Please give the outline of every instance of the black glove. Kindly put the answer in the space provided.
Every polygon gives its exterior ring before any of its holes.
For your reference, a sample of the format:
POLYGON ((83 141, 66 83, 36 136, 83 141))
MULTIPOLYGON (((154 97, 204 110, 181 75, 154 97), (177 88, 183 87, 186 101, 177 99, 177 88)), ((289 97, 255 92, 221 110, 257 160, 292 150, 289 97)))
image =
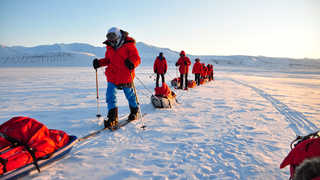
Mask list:
POLYGON ((133 70, 134 68, 134 64, 128 59, 125 60, 125 65, 127 66, 129 70, 133 70))
POLYGON ((179 65, 178 62, 174 65, 178 66, 179 65))
POLYGON ((187 61, 184 61, 184 64, 187 65, 187 61))
POLYGON ((100 67, 99 62, 97 58, 96 57, 93 61, 93 65, 94 69, 96 69, 100 67))

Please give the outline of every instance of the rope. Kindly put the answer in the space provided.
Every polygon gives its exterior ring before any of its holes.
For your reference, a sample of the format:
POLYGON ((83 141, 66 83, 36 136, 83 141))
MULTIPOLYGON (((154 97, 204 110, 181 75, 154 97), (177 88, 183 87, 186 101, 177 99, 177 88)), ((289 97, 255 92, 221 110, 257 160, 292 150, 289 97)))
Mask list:
POLYGON ((136 76, 136 78, 143 86, 150 94, 153 94, 153 92, 147 88, 145 84, 143 83, 141 79, 136 76))

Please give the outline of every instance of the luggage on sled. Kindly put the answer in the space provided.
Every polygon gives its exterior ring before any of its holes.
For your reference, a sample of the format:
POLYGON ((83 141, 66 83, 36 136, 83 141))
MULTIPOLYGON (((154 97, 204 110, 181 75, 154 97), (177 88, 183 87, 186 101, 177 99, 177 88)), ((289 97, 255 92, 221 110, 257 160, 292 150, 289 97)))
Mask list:
POLYGON ((290 179, 303 179, 300 177, 308 174, 310 178, 304 177, 304 179, 311 179, 313 180, 320 179, 320 173, 315 173, 314 171, 320 172, 319 171, 320 163, 320 131, 316 131, 318 132, 310 133, 309 135, 303 136, 297 136, 297 137, 291 144, 291 150, 287 156, 284 159, 280 165, 280 169, 285 167, 289 165, 290 167, 290 179), (315 177, 310 177, 313 176, 315 177))
POLYGON ((208 78, 200 78, 200 84, 202 85, 208 82, 208 78))
POLYGON ((74 136, 68 136, 64 131, 50 129, 34 119, 27 117, 15 117, 0 125, 0 179, 14 179, 28 175, 34 171, 40 172, 41 168, 62 158, 68 153, 76 142, 77 138, 74 136))
POLYGON ((193 88, 197 86, 196 82, 193 80, 188 80, 188 88, 193 88))
POLYGON ((174 78, 171 82, 171 86, 174 87, 179 87, 180 85, 180 78, 178 77, 179 78, 174 78))
POLYGON ((157 108, 172 108, 176 101, 176 94, 172 91, 169 88, 166 83, 163 83, 162 87, 156 87, 155 90, 155 94, 151 96, 151 101, 154 107, 157 108))

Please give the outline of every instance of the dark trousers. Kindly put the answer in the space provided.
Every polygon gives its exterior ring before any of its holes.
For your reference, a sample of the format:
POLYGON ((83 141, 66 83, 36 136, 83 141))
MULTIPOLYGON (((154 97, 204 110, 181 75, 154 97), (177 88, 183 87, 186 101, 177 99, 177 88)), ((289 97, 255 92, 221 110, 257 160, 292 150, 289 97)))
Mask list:
POLYGON ((197 85, 199 86, 200 84, 200 74, 195 74, 195 80, 197 85))
POLYGON ((183 89, 183 84, 185 84, 185 88, 189 87, 188 86, 188 74, 187 73, 185 74, 180 74, 180 88, 183 89))
POLYGON ((163 84, 165 81, 165 79, 164 74, 159 74, 157 74, 156 81, 156 87, 159 87, 159 81, 160 75, 161 75, 162 81, 163 84))

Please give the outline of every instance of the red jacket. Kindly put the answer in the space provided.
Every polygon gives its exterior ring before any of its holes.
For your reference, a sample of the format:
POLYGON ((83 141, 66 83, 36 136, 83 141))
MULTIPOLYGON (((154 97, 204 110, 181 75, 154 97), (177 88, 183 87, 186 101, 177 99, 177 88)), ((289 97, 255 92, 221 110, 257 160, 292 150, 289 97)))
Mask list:
POLYGON ((192 73, 195 74, 200 74, 202 69, 202 66, 200 62, 196 62, 193 66, 192 73))
POLYGON ((179 58, 176 64, 177 65, 179 66, 179 70, 180 74, 184 74, 188 73, 189 65, 190 67, 191 62, 189 58, 185 56, 183 56, 179 58), (185 65, 185 61, 187 64, 188 65, 185 65))
POLYGON ((117 49, 115 50, 112 46, 108 45, 107 45, 106 49, 105 57, 99 60, 99 65, 102 66, 107 66, 105 72, 106 78, 107 76, 107 81, 115 84, 116 85, 131 83, 135 76, 135 72, 133 68, 132 73, 132 77, 131 79, 130 71, 126 65, 125 64, 125 60, 128 59, 133 63, 135 68, 141 63, 141 60, 137 49, 135 45, 135 40, 132 38, 127 36, 123 45, 117 49))
POLYGON ((207 70, 208 70, 206 66, 203 64, 201 65, 203 65, 201 73, 202 78, 203 77, 207 76, 207 70))
POLYGON ((160 56, 158 56, 155 61, 154 64, 153 68, 155 73, 160 74, 165 74, 167 70, 167 62, 164 56, 161 60, 159 57, 160 56))
POLYGON ((207 72, 208 70, 207 75, 211 75, 213 72, 213 65, 209 65, 208 67, 207 65, 207 72))

